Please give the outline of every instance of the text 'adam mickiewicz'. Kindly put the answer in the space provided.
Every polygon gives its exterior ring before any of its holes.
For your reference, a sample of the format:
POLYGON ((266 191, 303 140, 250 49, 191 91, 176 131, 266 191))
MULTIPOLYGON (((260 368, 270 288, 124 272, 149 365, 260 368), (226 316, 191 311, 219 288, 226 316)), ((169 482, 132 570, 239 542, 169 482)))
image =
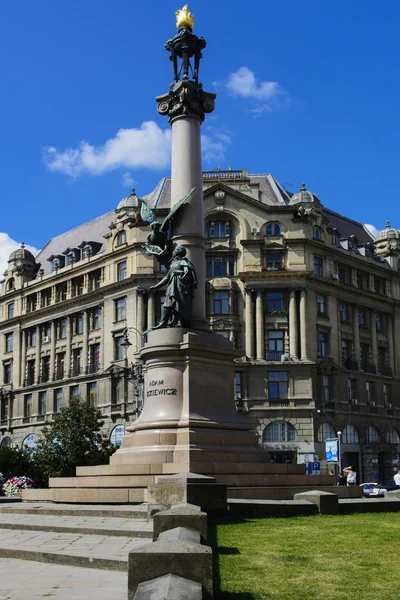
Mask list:
POLYGON ((146 396, 147 397, 153 396, 172 395, 177 395, 177 389, 175 388, 164 388, 160 389, 156 389, 148 390, 146 396))

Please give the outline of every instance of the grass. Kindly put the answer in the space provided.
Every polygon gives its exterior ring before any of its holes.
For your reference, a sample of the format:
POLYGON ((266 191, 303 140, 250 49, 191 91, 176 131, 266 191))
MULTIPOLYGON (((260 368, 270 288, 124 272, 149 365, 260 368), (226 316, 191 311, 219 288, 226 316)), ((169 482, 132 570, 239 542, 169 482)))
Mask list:
POLYGON ((219 524, 212 528, 211 535, 215 556, 215 600, 400 600, 400 576, 399 571, 400 549, 400 514, 394 513, 360 514, 341 516, 317 516, 282 519, 250 519, 239 523, 219 524))

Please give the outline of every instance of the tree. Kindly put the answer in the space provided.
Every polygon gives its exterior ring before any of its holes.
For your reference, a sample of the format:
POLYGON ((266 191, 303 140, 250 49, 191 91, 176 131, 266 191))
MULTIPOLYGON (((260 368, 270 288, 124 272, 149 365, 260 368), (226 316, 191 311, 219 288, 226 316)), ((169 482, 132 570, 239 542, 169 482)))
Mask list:
POLYGON ((117 448, 109 442, 105 434, 101 433, 101 429, 104 423, 100 410, 90 405, 89 401, 74 395, 67 407, 63 407, 51 423, 46 423, 43 429, 35 451, 32 457, 46 482, 49 477, 66 477, 75 476, 76 466, 89 466, 107 463, 110 456, 117 448))

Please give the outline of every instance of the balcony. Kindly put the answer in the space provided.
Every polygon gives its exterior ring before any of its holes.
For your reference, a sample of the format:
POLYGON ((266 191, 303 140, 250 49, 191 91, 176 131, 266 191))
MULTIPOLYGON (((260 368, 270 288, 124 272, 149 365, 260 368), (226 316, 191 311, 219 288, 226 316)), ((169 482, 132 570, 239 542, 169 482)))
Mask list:
POLYGON ((8 418, 2 418, 0 422, 0 428, 4 429, 7 428, 8 428, 9 422, 8 418))
POLYGON ((281 362, 282 358, 283 354, 284 355, 283 351, 281 352, 267 352, 266 355, 266 361, 271 362, 281 362))
POLYGON ((379 368, 382 375, 390 377, 393 377, 393 370, 391 367, 387 366, 383 366, 379 368))
POLYGON ((65 372, 64 368, 57 368, 54 376, 55 380, 60 380, 65 378, 65 372))
POLYGON ((80 366, 76 365, 69 371, 69 377, 74 377, 78 376, 82 374, 82 370, 80 366))
POLYGON ((290 402, 291 401, 282 399, 280 400, 273 400, 269 401, 269 407, 272 408, 289 408, 290 406, 290 402))
POLYGON ((367 373, 376 374, 377 370, 375 365, 371 363, 362 363, 361 368, 367 373))
POLYGON ((357 371, 358 369, 358 362, 352 359, 346 359, 343 364, 343 365, 345 369, 357 371))
POLYGON ((49 374, 41 374, 39 378, 38 383, 46 383, 50 381, 50 377, 49 374))
POLYGON ((28 377, 23 380, 23 387, 28 387, 34 385, 35 381, 34 377, 28 377))
POLYGON ((86 367, 86 374, 91 374, 96 373, 100 371, 100 365, 96 363, 92 364, 91 364, 86 367))

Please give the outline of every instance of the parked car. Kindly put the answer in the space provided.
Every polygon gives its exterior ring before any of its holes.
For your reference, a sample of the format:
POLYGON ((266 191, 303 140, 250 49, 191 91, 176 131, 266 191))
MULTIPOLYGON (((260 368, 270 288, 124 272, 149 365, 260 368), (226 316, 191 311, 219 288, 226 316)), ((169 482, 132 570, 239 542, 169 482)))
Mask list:
POLYGON ((394 480, 386 480, 381 482, 376 485, 376 488, 379 493, 379 495, 383 495, 384 496, 386 492, 395 490, 400 489, 395 483, 394 480))
POLYGON ((374 483, 364 483, 359 486, 363 489, 364 498, 365 497, 384 497, 385 492, 379 488, 378 487, 379 483, 378 485, 375 481, 374 483))

